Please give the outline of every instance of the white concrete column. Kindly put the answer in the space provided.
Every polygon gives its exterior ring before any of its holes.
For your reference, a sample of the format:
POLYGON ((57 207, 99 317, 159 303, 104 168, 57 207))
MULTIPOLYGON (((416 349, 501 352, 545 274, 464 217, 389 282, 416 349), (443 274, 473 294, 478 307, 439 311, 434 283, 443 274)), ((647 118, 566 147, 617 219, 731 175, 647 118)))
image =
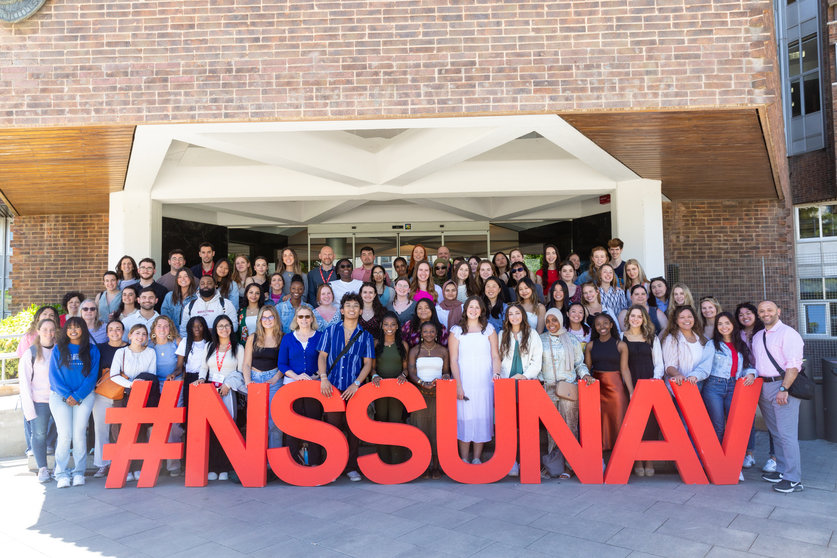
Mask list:
POLYGON ((639 261, 648 277, 665 276, 662 206, 661 181, 656 180, 638 179, 619 182, 612 196, 611 207, 612 235, 621 239, 624 243, 622 260, 634 258, 639 261))
POLYGON ((156 260, 158 269, 162 264, 162 247, 161 238, 162 216, 162 204, 151 199, 149 192, 145 191, 136 192, 124 190, 110 194, 109 221, 109 265, 112 269, 123 255, 132 256, 136 261, 149 256, 156 260))

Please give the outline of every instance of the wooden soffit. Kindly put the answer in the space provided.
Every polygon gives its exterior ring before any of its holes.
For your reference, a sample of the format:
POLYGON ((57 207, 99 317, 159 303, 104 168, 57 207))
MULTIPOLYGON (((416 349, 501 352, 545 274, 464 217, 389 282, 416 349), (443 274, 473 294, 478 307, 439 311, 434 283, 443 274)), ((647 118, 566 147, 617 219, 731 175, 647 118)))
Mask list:
POLYGON ((89 213, 107 213, 109 204, 109 193, 123 189, 135 126, 90 126, 84 127, 28 128, 0 129, 0 192, 6 205, 17 215, 89 213))
POLYGON ((582 133, 643 178, 661 180, 663 194, 673 200, 706 199, 775 199, 779 196, 757 109, 732 110, 590 113, 568 113, 559 115, 582 133))

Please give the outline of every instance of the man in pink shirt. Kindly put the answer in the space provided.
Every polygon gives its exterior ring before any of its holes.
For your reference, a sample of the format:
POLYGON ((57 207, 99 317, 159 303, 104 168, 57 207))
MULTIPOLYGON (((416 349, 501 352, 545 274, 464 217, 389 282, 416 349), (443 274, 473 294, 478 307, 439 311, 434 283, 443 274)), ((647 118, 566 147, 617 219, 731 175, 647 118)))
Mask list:
POLYGON ((356 269, 352 273, 352 279, 359 280, 365 282, 367 282, 371 280, 372 269, 374 265, 375 256, 374 249, 370 246, 365 246, 361 248, 360 255, 362 266, 356 269))
POLYGON ((799 333, 779 319, 781 311, 773 301, 763 301, 758 306, 758 313, 765 326, 764 330, 757 332, 753 338, 752 347, 756 370, 764 382, 759 403, 760 408, 768 428, 776 443, 777 471, 763 474, 763 479, 774 484, 774 490, 785 493, 802 491, 800 450, 798 440, 798 424, 800 400, 789 395, 788 391, 802 367, 804 343, 799 333))

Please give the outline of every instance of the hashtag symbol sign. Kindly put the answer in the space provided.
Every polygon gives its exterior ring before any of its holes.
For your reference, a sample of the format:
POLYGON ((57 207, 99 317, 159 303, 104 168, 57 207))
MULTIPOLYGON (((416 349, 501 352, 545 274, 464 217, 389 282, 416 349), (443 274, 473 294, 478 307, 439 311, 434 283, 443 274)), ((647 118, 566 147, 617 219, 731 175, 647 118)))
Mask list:
POLYGON ((151 381, 135 381, 132 385, 130 396, 126 408, 113 407, 106 410, 106 424, 120 424, 120 430, 116 443, 103 445, 103 458, 112 461, 106 482, 106 488, 122 488, 125 483, 131 460, 143 460, 138 487, 153 487, 156 483, 162 459, 180 459, 183 453, 183 443, 169 443, 168 439, 172 425, 184 422, 186 410, 177 406, 178 400, 183 381, 165 381, 158 407, 145 407, 151 387, 151 381), (142 424, 152 425, 148 443, 141 443, 137 441, 142 424))

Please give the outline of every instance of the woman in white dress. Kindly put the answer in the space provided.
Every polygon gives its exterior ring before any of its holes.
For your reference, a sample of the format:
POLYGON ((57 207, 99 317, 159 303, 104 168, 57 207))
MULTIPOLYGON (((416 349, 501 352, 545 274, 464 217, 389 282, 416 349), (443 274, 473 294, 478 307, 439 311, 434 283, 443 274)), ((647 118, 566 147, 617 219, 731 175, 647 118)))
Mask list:
POLYGON ((448 342, 449 346, 451 371, 457 385, 457 434, 461 459, 467 462, 471 445, 473 442, 473 464, 480 464, 484 444, 493 438, 494 407, 493 402, 493 380, 500 377, 500 361, 497 335, 492 326, 487 322, 486 309, 481 297, 471 296, 466 300, 462 318, 459 325, 453 327, 448 342))

